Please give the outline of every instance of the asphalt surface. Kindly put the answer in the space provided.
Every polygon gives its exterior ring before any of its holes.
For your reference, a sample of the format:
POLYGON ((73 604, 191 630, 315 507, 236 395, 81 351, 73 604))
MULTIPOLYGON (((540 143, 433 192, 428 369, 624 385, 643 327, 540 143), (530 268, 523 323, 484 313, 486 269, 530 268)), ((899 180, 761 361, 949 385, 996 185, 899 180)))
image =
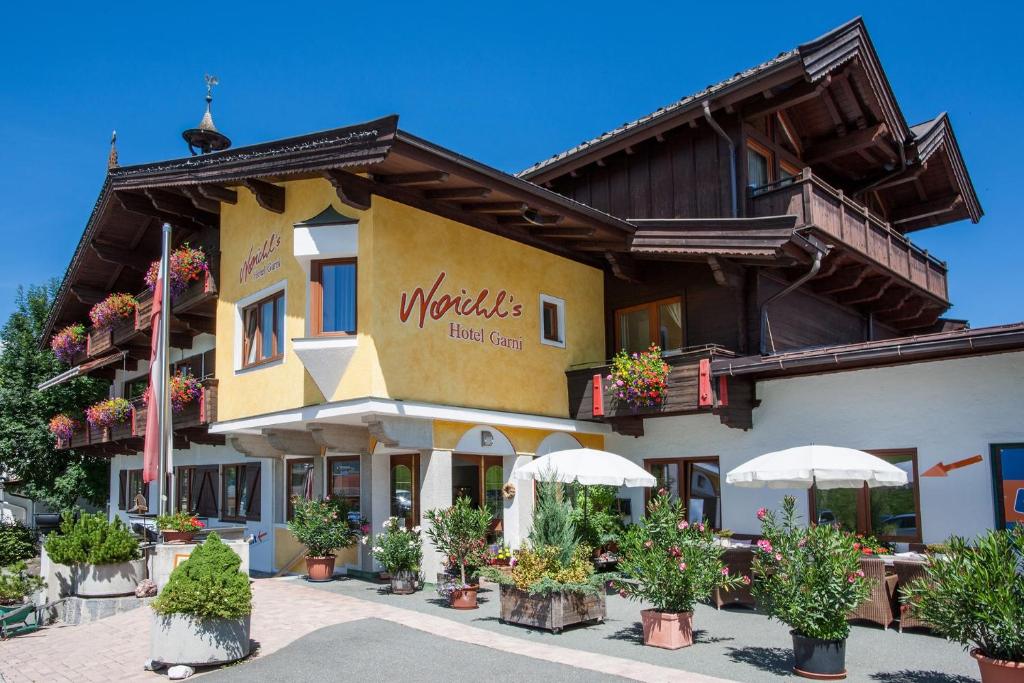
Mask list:
MULTIPOLYGON (((671 652, 643 646, 639 605, 610 594, 607 599, 608 619, 602 624, 571 628, 557 634, 499 623, 498 587, 491 584, 479 593, 480 609, 473 611, 450 610, 431 588, 408 596, 392 596, 383 586, 355 579, 342 579, 308 586, 435 615, 523 639, 528 642, 541 642, 750 683, 777 683, 784 678, 796 679, 791 671, 792 641, 787 627, 756 612, 740 607, 719 610, 699 604, 694 615, 695 646, 671 652)), ((959 646, 923 632, 898 633, 895 628, 884 630, 874 625, 854 625, 847 646, 848 681, 868 683, 973 683, 979 680, 977 665, 959 646)), ((475 671, 475 677, 484 680, 500 668, 489 663, 505 655, 489 649, 464 671, 475 671)), ((419 680, 458 680, 458 672, 451 672, 443 666, 456 665, 453 659, 444 655, 440 678, 419 680)), ((390 641, 387 655, 397 654, 406 649, 402 641, 390 641)), ((469 647, 446 641, 438 652, 447 652, 447 647, 469 647)), ((345 662, 359 650, 345 647, 345 662)), ((583 672, 584 680, 601 680, 592 673, 583 672)), ((379 652, 369 658, 379 663, 383 660, 379 652)), ((412 658, 420 664, 424 657, 412 658)))
POLYGON ((200 680, 215 682, 290 681, 394 681, 405 683, 463 681, 486 681, 522 683, 526 681, 564 681, 568 683, 621 683, 626 679, 507 653, 480 646, 458 642, 380 619, 364 619, 326 627, 316 631, 269 655, 208 673, 200 680))

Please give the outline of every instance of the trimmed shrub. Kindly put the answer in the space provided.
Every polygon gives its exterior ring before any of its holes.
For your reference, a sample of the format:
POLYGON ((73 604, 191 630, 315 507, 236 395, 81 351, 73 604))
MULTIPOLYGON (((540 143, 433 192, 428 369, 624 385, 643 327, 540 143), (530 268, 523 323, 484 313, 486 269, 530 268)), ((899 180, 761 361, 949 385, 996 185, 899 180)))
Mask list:
POLYGON ((73 512, 68 511, 63 514, 59 532, 48 535, 44 545, 49 558, 54 562, 66 565, 82 563, 98 565, 121 563, 139 558, 139 544, 136 538, 120 519, 115 518, 113 522, 108 521, 104 513, 98 512, 94 514, 82 513, 76 521, 73 512))
POLYGON ((16 521, 11 522, 3 521, 0 525, 0 567, 7 566, 32 557, 36 554, 35 539, 35 533, 20 522, 16 521))
POLYGON ((167 583, 152 605, 155 612, 162 615, 187 614, 201 619, 212 618, 241 618, 251 613, 251 590, 249 577, 240 571, 241 559, 229 546, 222 542, 215 532, 209 535, 205 542, 195 548, 190 557, 174 569, 167 583))

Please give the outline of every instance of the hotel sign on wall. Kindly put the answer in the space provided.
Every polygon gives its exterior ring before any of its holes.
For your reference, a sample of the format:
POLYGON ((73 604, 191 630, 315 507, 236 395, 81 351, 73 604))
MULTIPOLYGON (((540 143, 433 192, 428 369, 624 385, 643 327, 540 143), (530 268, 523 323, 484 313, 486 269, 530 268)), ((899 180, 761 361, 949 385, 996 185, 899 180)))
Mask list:
POLYGON ((250 280, 255 281, 281 268, 281 261, 278 253, 281 246, 281 233, 273 233, 261 244, 254 243, 250 245, 247 255, 240 268, 239 275, 239 283, 243 284, 250 280))
POLYGON ((522 318, 523 307, 512 293, 503 288, 493 293, 487 288, 472 292, 464 288, 453 288, 446 285, 446 272, 442 271, 428 288, 420 286, 401 294, 399 317, 402 323, 414 323, 420 330, 432 323, 443 323, 448 339, 488 345, 515 351, 523 350, 523 338, 507 336, 486 323, 522 318))

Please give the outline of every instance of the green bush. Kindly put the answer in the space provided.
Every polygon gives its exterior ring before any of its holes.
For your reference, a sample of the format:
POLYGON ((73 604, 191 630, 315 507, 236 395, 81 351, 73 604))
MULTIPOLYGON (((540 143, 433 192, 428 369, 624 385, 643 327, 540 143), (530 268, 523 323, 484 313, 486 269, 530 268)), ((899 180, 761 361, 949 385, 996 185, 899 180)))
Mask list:
POLYGON ((334 550, 349 547, 358 541, 359 534, 351 528, 348 519, 349 506, 340 498, 324 500, 307 499, 297 496, 292 498, 293 517, 288 523, 288 528, 299 542, 308 547, 307 557, 325 557, 333 555, 334 550))
POLYGON ((901 589, 916 616, 928 622, 941 635, 964 646, 975 645, 986 657, 1024 663, 1024 575, 1021 571, 1021 564, 1024 560, 1024 527, 1018 524, 1011 530, 991 530, 977 540, 972 548, 963 538, 952 537, 945 544, 944 557, 928 556, 928 576, 913 582, 901 589))
POLYGON ((30 595, 46 585, 45 581, 39 576, 31 575, 26 572, 26 564, 22 561, 0 568, 0 604, 13 604, 22 602, 26 596, 30 595))
POLYGON ((167 583, 152 605, 154 611, 161 615, 186 614, 202 619, 211 618, 241 618, 251 613, 251 590, 249 577, 240 571, 241 559, 230 547, 221 541, 216 533, 210 533, 205 542, 195 548, 190 557, 174 569, 167 583))
POLYGON ((8 522, 3 520, 0 524, 0 567, 12 565, 22 560, 30 558, 36 554, 35 541, 35 533, 20 522, 16 521, 8 522))
POLYGON ((82 563, 100 565, 121 563, 139 558, 139 544, 137 539, 121 520, 116 517, 113 522, 108 521, 104 513, 100 512, 92 514, 82 513, 76 521, 73 513, 68 511, 63 514, 59 532, 48 535, 44 545, 49 558, 54 562, 67 565, 82 563))
POLYGON ((613 543, 618 543, 623 530, 623 523, 615 508, 618 489, 616 487, 599 485, 586 487, 581 485, 571 485, 570 489, 574 495, 575 501, 571 516, 579 541, 594 548, 603 548, 613 543))
POLYGON ((401 571, 419 571, 422 561, 422 545, 419 526, 412 529, 400 528, 397 517, 390 517, 385 521, 383 533, 373 536, 372 540, 368 537, 364 538, 364 542, 372 543, 371 550, 374 558, 391 574, 401 571))

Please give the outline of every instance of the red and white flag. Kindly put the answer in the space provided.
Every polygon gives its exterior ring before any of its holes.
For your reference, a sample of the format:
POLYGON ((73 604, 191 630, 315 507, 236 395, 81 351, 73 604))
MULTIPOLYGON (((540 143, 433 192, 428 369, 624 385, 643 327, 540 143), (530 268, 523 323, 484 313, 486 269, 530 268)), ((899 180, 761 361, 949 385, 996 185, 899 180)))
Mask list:
MULTIPOLYGON (((162 253, 155 285, 151 313, 151 348, 146 426, 144 442, 143 481, 147 483, 159 480, 162 468, 169 468, 170 463, 161 462, 161 449, 168 439, 170 411, 164 408, 169 407, 168 340, 164 337, 167 327, 163 321, 165 298, 168 292, 169 262, 169 227, 165 224, 164 228, 162 253)), ((170 459, 170 449, 166 449, 164 457, 170 459)), ((162 509, 163 501, 157 504, 162 509)))

